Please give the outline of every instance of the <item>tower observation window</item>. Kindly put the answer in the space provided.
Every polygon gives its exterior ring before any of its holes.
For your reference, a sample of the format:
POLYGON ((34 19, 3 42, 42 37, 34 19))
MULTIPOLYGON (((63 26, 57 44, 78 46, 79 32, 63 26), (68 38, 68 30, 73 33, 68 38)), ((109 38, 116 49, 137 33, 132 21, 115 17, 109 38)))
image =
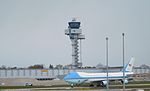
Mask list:
POLYGON ((69 22, 68 25, 69 23, 69 28, 78 29, 79 29, 80 25, 80 22, 69 22))

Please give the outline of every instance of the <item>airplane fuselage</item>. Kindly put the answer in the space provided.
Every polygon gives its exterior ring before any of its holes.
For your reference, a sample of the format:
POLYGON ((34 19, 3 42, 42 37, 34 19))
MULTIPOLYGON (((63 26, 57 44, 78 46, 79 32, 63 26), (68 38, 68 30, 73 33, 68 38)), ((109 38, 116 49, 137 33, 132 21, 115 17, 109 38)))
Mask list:
MULTIPOLYGON (((72 73, 67 75, 66 78, 64 78, 65 81, 69 83, 76 84, 80 84, 86 82, 102 81, 108 80, 107 79, 107 73, 92 73, 78 72, 72 72, 72 73)), ((108 79, 111 80, 117 80, 115 79, 119 80, 122 80, 123 78, 123 72, 110 72, 112 73, 108 73, 108 79)), ((128 78, 128 76, 126 76, 134 73, 132 72, 125 72, 125 78, 128 78)))

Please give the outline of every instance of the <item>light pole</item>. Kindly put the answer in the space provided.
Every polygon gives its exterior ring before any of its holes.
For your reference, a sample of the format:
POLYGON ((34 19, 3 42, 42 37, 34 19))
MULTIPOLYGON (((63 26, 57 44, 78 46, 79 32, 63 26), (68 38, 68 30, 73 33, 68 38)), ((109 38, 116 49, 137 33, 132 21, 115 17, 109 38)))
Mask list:
POLYGON ((124 62, 124 33, 122 33, 123 43, 123 91, 125 91, 125 75, 124 62))
POLYGON ((107 86, 106 84, 107 88, 107 91, 109 91, 109 85, 108 72, 108 37, 106 37, 106 61, 107 67, 106 65, 107 69, 107 86))

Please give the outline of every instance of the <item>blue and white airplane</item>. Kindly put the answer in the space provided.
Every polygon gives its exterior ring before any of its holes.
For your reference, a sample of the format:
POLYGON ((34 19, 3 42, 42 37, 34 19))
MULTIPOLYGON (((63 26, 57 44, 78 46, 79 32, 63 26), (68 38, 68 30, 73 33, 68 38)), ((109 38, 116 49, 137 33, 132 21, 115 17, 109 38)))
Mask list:
MULTIPOLYGON (((79 72, 72 72, 68 74, 64 77, 64 80, 68 83, 73 87, 73 86, 77 86, 83 83, 91 83, 92 85, 96 84, 98 86, 103 86, 103 87, 107 85, 108 84, 107 81, 107 73, 95 73, 79 72)), ((134 58, 131 58, 131 59, 125 67, 125 68, 122 69, 122 71, 116 72, 108 72, 108 79, 109 81, 113 81, 117 80, 122 82, 123 83, 123 69, 124 71, 124 76, 125 80, 124 83, 126 83, 127 84, 129 79, 129 75, 133 74, 133 70, 132 72, 133 68, 134 58)))

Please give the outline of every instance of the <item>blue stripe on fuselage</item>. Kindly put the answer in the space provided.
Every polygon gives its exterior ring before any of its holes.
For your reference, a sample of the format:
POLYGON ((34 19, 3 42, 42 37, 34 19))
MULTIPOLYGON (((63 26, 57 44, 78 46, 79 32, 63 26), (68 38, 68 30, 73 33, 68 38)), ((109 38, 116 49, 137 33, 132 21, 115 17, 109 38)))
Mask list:
MULTIPOLYGON (((107 77, 105 75, 104 77, 102 76, 100 77, 83 77, 79 79, 106 79, 107 77)), ((123 78, 123 76, 108 76, 109 79, 110 78, 123 78)), ((125 78, 128 78, 128 76, 125 76, 125 78)))

